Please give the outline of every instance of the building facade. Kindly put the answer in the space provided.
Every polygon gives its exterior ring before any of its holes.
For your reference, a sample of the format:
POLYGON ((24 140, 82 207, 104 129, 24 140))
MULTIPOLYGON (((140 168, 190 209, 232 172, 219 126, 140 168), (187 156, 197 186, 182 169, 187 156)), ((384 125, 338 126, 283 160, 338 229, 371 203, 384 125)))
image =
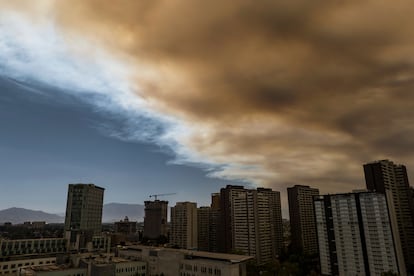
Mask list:
POLYGON ((296 185, 287 189, 288 193, 289 213, 291 229, 291 244, 292 248, 295 252, 302 253, 309 255, 317 254, 318 250, 316 230, 316 226, 313 203, 313 197, 319 195, 319 190, 308 186, 296 185))
POLYGON ((215 193, 211 195, 211 203, 210 207, 202 207, 198 208, 197 212, 198 230, 198 249, 202 251, 215 252, 219 252, 218 240, 222 234, 219 230, 220 214, 220 193, 215 193))
POLYGON ((46 238, 44 239, 32 239, 8 240, 0 239, 0 275, 7 274, 13 274, 26 267, 32 266, 52 264, 56 263, 56 254, 63 254, 67 252, 66 244, 66 240, 62 238, 46 238))
POLYGON ((380 275, 385 272, 391 272, 405 275, 405 270, 401 271, 398 265, 390 221, 387 210, 386 197, 382 194, 370 192, 353 193, 320 196, 314 201, 318 240, 321 271, 323 275, 380 275))
POLYGON ((198 247, 197 245, 198 250, 205 251, 210 251, 210 219, 211 207, 201 207, 197 209, 197 223, 198 247))
POLYGON ((247 276, 246 263, 253 257, 240 255, 216 253, 188 250, 157 247, 141 246, 133 246, 125 247, 118 250, 119 257, 131 260, 147 262, 148 271, 148 275, 153 276, 157 275, 172 276, 180 275, 185 276, 189 275, 196 276, 200 275, 233 276, 247 276))
POLYGON ((102 215, 103 205, 104 189, 93 184, 69 184, 68 189, 67 204, 65 222, 65 236, 68 242, 68 248, 78 250, 87 247, 92 240, 93 236, 101 235, 102 231, 102 215))
POLYGON ((125 235, 129 235, 134 234, 137 232, 137 222, 135 221, 129 221, 129 219, 126 215, 125 219, 118 222, 115 222, 115 233, 120 233, 125 235))
POLYGON ((104 276, 108 275, 113 276, 143 276, 147 275, 147 263, 142 261, 130 260, 118 257, 116 257, 112 254, 103 254, 99 256, 89 256, 81 257, 79 261, 79 268, 86 268, 88 272, 87 276, 104 276))
POLYGON ((410 190, 406 167, 403 165, 398 165, 388 160, 381 160, 363 165, 367 189, 381 193, 386 196, 388 207, 388 211, 392 224, 394 239, 401 248, 407 270, 414 274, 414 213, 413 208, 414 204, 410 190))
POLYGON ((88 274, 88 270, 85 268, 75 268, 69 267, 62 265, 48 264, 50 265, 33 266, 26 268, 20 270, 17 275, 20 276, 89 276, 88 274))
POLYGON ((245 189, 241 186, 233 186, 229 185, 221 190, 220 201, 220 220, 219 231, 221 239, 219 243, 221 250, 228 253, 235 252, 240 252, 255 257, 257 263, 262 264, 270 262, 276 258, 280 253, 283 243, 283 229, 281 211, 280 193, 269 189, 259 188, 256 190, 245 189))
POLYGON ((198 247, 198 241, 197 208, 197 204, 192 202, 177 202, 175 207, 171 207, 171 221, 170 240, 170 244, 179 248, 190 249, 194 249, 198 247))
POLYGON ((167 237, 167 221, 168 201, 154 200, 156 201, 145 201, 145 209, 144 226, 143 237, 150 239, 157 239, 161 237, 167 237))

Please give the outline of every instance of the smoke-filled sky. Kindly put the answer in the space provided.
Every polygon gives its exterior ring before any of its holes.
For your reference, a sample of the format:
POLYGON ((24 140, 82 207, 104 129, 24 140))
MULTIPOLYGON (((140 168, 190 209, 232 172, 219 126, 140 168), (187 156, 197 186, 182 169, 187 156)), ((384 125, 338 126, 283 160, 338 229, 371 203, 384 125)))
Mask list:
MULTIPOLYGON (((17 188, 21 183, 53 190, 53 182, 66 180, 61 187, 80 178, 87 170, 88 180, 107 187, 106 200, 134 202, 129 193, 135 192, 139 204, 149 193, 178 192, 171 201, 189 200, 207 204, 211 193, 228 183, 244 183, 251 186, 265 186, 281 191, 286 211, 285 188, 299 183, 317 187, 324 193, 344 192, 364 187, 362 164, 376 159, 390 159, 407 165, 409 173, 414 167, 414 93, 414 6, 411 1, 396 0, 334 1, 277 0, 224 2, 220 1, 148 0, 62 0, 15 1, 0 0, 0 72, 2 79, 0 102, 2 106, 10 106, 11 99, 20 91, 9 117, 1 117, 2 130, 10 135, 10 140, 0 140, 1 160, 10 171, 22 171, 22 177, 7 178, 8 173, 2 173, 0 202, 5 202, 9 181, 17 188), (23 177, 34 165, 48 168, 49 164, 36 162, 33 156, 25 158, 29 151, 47 155, 54 166, 59 166, 60 152, 81 152, 90 158, 84 164, 75 158, 61 161, 66 166, 80 167, 57 177, 54 169, 29 180, 23 177), (31 145, 24 154, 10 157, 10 148, 21 151, 15 140, 31 145), (42 141, 43 149, 32 137, 45 132, 54 134, 42 141), (152 178, 151 185, 139 179, 141 174, 152 178), (65 139, 63 128, 78 138, 65 139), (44 110, 44 118, 37 112, 28 112, 35 109, 44 110), (120 183, 129 183, 122 194, 120 183), (39 128, 28 121, 37 119, 39 128), (59 117, 51 111, 62 110, 59 117)), ((33 207, 48 209, 59 208, 56 202, 42 202, 33 207)), ((24 204, 16 197, 15 202, 1 203, 0 207, 24 204)))

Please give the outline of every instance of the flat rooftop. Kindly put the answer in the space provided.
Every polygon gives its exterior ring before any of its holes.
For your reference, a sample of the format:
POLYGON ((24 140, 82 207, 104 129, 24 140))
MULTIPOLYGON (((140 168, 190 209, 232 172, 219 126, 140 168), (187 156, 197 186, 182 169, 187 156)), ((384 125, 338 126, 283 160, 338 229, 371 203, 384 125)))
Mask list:
POLYGON ((80 269, 78 268, 74 268, 67 265, 55 265, 51 264, 53 265, 32 266, 27 268, 23 268, 28 272, 42 272, 57 271, 61 271, 75 269, 80 269))
POLYGON ((239 262, 243 262, 254 258, 252 256, 231 254, 221 253, 208 252, 204 251, 181 250, 187 254, 185 255, 189 255, 197 257, 212 259, 229 261, 233 263, 239 262))
POLYGON ((172 252, 181 253, 186 256, 194 258, 201 258, 215 260, 224 261, 234 263, 238 263, 247 261, 254 258, 252 256, 232 254, 222 253, 218 253, 194 250, 178 249, 159 247, 146 246, 140 245, 135 245, 131 246, 126 246, 120 250, 129 250, 127 249, 134 250, 146 250, 165 251, 172 252))

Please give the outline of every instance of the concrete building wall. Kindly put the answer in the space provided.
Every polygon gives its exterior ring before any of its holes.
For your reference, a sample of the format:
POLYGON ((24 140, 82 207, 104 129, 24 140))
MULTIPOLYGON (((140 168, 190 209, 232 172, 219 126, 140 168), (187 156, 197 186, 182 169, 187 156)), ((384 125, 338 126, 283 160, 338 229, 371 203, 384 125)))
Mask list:
POLYGON ((341 275, 366 275, 364 264, 364 259, 362 249, 362 243, 360 233, 357 210, 354 196, 344 195, 331 196, 331 204, 335 238, 336 246, 337 258, 339 273, 341 275))
POLYGON ((199 276, 211 275, 220 276, 232 276, 247 275, 243 268, 240 268, 240 264, 229 265, 207 260, 196 260, 198 261, 190 260, 181 260, 179 268, 179 274, 177 275, 184 276, 190 275, 199 276))
POLYGON ((123 262, 117 263, 115 265, 115 276, 142 276, 147 275, 147 266, 146 262, 138 261, 131 261, 127 262, 123 262))
POLYGON ((69 184, 68 190, 67 204, 65 222, 65 231, 91 231, 93 235, 97 235, 101 234, 102 228, 102 213, 103 205, 104 189, 93 184, 69 184))
POLYGON ((379 193, 363 192, 320 196, 314 202, 317 227, 321 271, 323 275, 380 275, 381 273, 391 271, 405 276, 405 271, 399 271, 397 264, 394 245, 391 230, 390 220, 387 212, 387 208, 385 196, 379 193))
POLYGON ((395 253, 390 221, 388 216, 387 207, 385 196, 379 196, 378 194, 370 193, 364 193, 359 196, 363 225, 366 246, 368 250, 367 251, 370 273, 373 275, 379 275, 383 272, 389 270, 394 271, 398 271, 397 261, 395 253))
POLYGON ((320 264, 321 270, 322 275, 331 275, 332 273, 331 255, 331 251, 329 247, 330 242, 330 238, 328 236, 328 230, 326 210, 324 200, 318 200, 314 202, 317 233, 318 244, 320 264))
POLYGON ((197 237, 198 247, 197 245, 198 250, 205 251, 209 251, 210 245, 210 217, 211 211, 212 211, 210 207, 201 207, 197 209, 197 231, 198 229, 197 237))
POLYGON ((148 275, 163 275, 167 276, 186 275, 192 275, 196 276, 201 275, 215 275, 246 276, 246 263, 251 257, 245 256, 225 254, 195 251, 165 248, 155 248, 143 246, 133 246, 124 249, 120 249, 118 253, 120 257, 147 262, 148 266, 148 275))
POLYGON ((150 239, 156 239, 162 236, 167 237, 167 217, 168 201, 154 200, 156 201, 145 201, 145 210, 144 225, 144 229, 143 236, 150 239))
POLYGON ((89 276, 86 269, 82 268, 74 268, 60 269, 54 270, 54 268, 49 268, 52 270, 48 271, 46 267, 42 269, 46 269, 45 270, 39 269, 38 270, 34 269, 25 269, 21 271, 16 275, 21 276, 89 276))
POLYGON ((301 185, 295 185, 295 186, 287 189, 288 193, 289 209, 291 236, 291 244, 294 251, 311 255, 313 254, 317 254, 318 250, 317 243, 317 239, 315 217, 313 205, 313 197, 319 195, 319 191, 320 190, 301 185))
POLYGON ((388 160, 381 160, 370 163, 364 165, 364 171, 367 189, 385 194, 387 198, 388 212, 391 219, 392 229, 394 233, 394 241, 397 247, 397 261, 400 267, 405 263, 405 267, 414 274, 414 209, 413 211, 414 202, 410 192, 410 187, 408 179, 406 167, 403 165, 398 165, 388 160), (400 251, 402 251, 404 259, 403 261, 400 256, 400 251))
POLYGON ((228 253, 235 253, 241 252, 247 255, 254 256, 259 264, 270 262, 275 259, 280 252, 283 244, 283 229, 281 212, 280 193, 269 189, 258 188, 257 190, 250 190, 237 187, 236 189, 230 189, 227 197, 230 202, 224 205, 230 210, 221 213, 229 215, 230 227, 231 232, 230 235, 232 239, 231 243, 232 247, 228 253))
POLYGON ((66 240, 62 238, 46 238, 44 239, 33 239, 11 240, 6 240, 0 239, 0 262, 8 258, 26 255, 36 255, 38 256, 47 254, 51 254, 64 253, 67 251, 66 244, 66 240))
POLYGON ((37 266, 42 265, 55 264, 56 262, 56 257, 52 257, 40 258, 33 257, 32 259, 28 258, 29 259, 23 259, 11 261, 6 261, 0 262, 0 275, 8 274, 15 275, 25 268, 27 268, 31 266, 37 266))
POLYGON ((115 233, 121 233, 127 235, 135 234, 137 231, 137 222, 135 221, 129 221, 128 217, 125 217, 124 220, 119 221, 114 223, 115 225, 115 233))
POLYGON ((173 246, 177 246, 180 248, 189 249, 193 249, 197 248, 198 244, 197 219, 197 204, 190 202, 177 202, 175 207, 171 207, 171 221, 170 242, 173 246))

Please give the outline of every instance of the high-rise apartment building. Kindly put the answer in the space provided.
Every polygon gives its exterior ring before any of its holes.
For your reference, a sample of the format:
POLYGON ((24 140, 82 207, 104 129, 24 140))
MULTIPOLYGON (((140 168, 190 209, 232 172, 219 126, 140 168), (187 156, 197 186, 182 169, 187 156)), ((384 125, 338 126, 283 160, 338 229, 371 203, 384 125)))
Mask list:
POLYGON ((201 207, 197 209, 197 221, 198 239, 197 237, 198 243, 198 250, 203 251, 210 251, 210 221, 211 207, 201 207))
POLYGON ((220 208, 220 193, 214 193, 212 194, 211 195, 211 208, 214 210, 219 210, 220 208))
POLYGON ((145 201, 145 207, 144 228, 143 237, 150 239, 157 239, 161 237, 167 237, 167 221, 168 201, 154 200, 156 201, 145 201))
POLYGON ((413 218, 413 222, 414 220, 414 187, 411 187, 410 185, 410 193, 411 203, 411 207, 413 218))
MULTIPOLYGON (((388 160, 381 160, 370 163, 364 165, 364 170, 367 189, 385 194, 388 206, 388 212, 390 217, 395 242, 401 246, 402 253, 404 257, 404 261, 408 271, 414 274, 414 220, 413 207, 414 203, 411 194, 406 167, 403 165, 398 165, 388 160)), ((397 248, 397 254, 399 251, 397 248)))
POLYGON ((232 204, 233 198, 236 194, 241 193, 245 190, 243 186, 235 185, 227 185, 226 187, 221 189, 219 198, 220 204, 219 211, 220 209, 220 217, 218 227, 218 232, 222 234, 217 236, 218 240, 218 251, 224 253, 231 253, 234 249, 233 240, 233 236, 232 215, 232 204))
POLYGON ((173 246, 177 246, 184 249, 193 249, 197 248, 198 244, 197 240, 198 236, 197 225, 197 204, 192 202, 177 202, 175 207, 171 207, 171 221, 170 242, 173 246))
POLYGON ((405 276, 405 267, 400 268, 397 261, 389 216, 388 216, 386 200, 383 194, 371 192, 360 192, 356 193, 328 195, 317 197, 314 202, 316 219, 320 261, 322 275, 380 275, 385 272, 390 272, 399 273, 405 276))
POLYGON ((257 190, 249 189, 245 189, 241 186, 233 186, 229 185, 221 190, 220 199, 220 211, 221 217, 219 230, 220 236, 224 238, 218 243, 224 247, 220 248, 226 252, 242 252, 247 255, 254 256, 258 264, 263 264, 274 260, 281 251, 283 239, 283 235, 280 197, 280 193, 270 189, 258 188, 257 190))
POLYGON ((210 207, 202 207, 198 208, 197 212, 198 230, 198 249, 202 251, 219 252, 218 245, 218 241, 220 233, 218 228, 220 219, 220 193, 215 193, 211 195, 211 203, 210 207))
POLYGON ((313 197, 319 195, 319 190, 308 186, 296 185, 293 187, 287 188, 288 194, 289 209, 291 236, 291 241, 292 249, 296 252, 310 255, 317 254, 318 250, 316 230, 316 226, 313 203, 313 197))
POLYGON ((100 235, 102 230, 102 213, 103 205, 104 189, 93 184, 69 184, 68 189, 67 204, 65 222, 65 235, 72 247, 77 248, 85 246, 87 242, 91 242, 94 235, 100 235))

